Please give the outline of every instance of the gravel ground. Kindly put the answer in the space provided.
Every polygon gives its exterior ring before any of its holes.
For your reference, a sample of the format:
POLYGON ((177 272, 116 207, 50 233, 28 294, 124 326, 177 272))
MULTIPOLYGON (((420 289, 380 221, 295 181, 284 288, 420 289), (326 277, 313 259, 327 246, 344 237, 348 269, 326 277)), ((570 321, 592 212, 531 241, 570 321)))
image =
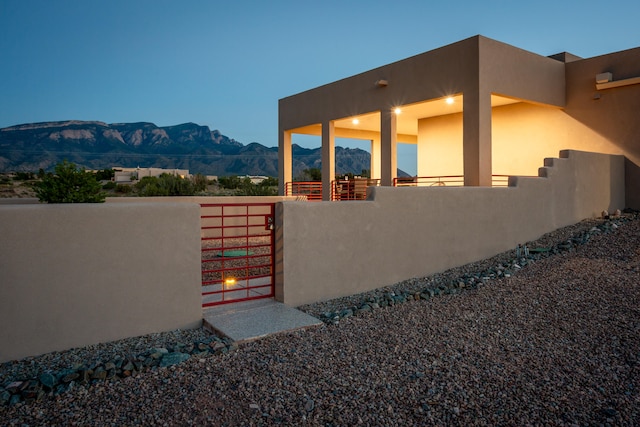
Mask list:
MULTIPOLYGON (((102 382, 87 388, 80 386, 58 396, 0 408, 0 424, 7 425, 346 425, 503 425, 632 426, 640 424, 640 220, 628 222, 609 233, 596 235, 585 245, 530 264, 512 277, 493 280, 478 289, 378 309, 312 329, 262 339, 220 356, 193 358, 179 365, 149 371, 122 380, 102 382)), ((304 308, 311 313, 352 303, 343 299, 304 308)), ((69 358, 69 352, 47 357, 58 360, 69 358)), ((566 228, 545 239, 562 238, 566 228)), ((34 358, 29 364, 39 364, 46 359, 34 358)), ((136 340, 124 340, 119 345, 132 345, 136 340)), ((584 222, 574 227, 591 227, 584 222)), ((396 286, 413 286, 411 281, 396 286)))

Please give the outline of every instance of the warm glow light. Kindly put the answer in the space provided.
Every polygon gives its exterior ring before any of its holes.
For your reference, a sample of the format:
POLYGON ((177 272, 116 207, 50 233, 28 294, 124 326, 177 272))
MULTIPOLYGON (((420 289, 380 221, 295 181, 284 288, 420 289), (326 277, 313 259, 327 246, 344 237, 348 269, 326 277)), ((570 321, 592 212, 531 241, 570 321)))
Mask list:
POLYGON ((353 119, 352 122, 354 125, 360 124, 359 123, 359 119, 355 118, 357 119, 353 119))
POLYGON ((225 285, 228 286, 232 286, 236 284, 236 279, 234 278, 226 278, 225 281, 225 285))
POLYGON ((454 101, 453 97, 447 97, 446 99, 446 103, 449 104, 453 104, 454 102, 454 101))
POLYGON ((395 110, 394 111, 396 115, 400 114, 402 111, 400 108, 395 108, 395 110))

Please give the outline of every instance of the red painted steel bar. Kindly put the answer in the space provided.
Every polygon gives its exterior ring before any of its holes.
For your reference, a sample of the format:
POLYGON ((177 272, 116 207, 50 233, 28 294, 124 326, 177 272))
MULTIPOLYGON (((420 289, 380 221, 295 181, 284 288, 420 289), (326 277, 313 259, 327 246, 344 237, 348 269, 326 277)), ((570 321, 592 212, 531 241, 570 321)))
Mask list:
MULTIPOLYGON (((393 185, 397 187, 436 186, 464 186, 464 175, 448 175, 446 176, 402 177, 394 178, 393 185)), ((492 177, 492 187, 507 187, 510 175, 502 175, 494 174, 492 177)))
POLYGON ((274 297, 275 267, 274 255, 275 250, 273 222, 275 211, 275 203, 246 203, 242 204, 201 204, 202 256, 201 262, 202 266, 203 307, 262 298, 274 297))
POLYGON ((285 195, 290 196, 306 196, 308 201, 322 201, 322 181, 297 181, 295 182, 287 182, 285 186, 285 195))

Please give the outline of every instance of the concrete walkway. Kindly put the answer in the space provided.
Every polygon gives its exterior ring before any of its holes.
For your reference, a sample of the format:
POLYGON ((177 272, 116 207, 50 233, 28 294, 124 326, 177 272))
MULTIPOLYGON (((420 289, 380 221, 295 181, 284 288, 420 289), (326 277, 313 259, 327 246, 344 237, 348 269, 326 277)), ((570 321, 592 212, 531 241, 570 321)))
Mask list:
POLYGON ((208 308, 203 311, 204 326, 212 331, 220 333, 239 343, 251 341, 274 334, 315 326, 322 325, 321 321, 314 317, 272 299, 259 299, 250 301, 227 304, 208 308))

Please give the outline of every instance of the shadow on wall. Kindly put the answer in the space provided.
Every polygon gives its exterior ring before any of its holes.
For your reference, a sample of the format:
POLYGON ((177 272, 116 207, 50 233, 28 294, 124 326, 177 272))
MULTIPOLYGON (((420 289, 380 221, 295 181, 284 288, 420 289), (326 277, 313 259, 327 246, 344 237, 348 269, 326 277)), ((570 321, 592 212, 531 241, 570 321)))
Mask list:
POLYGON ((626 207, 629 208, 640 210, 640 166, 634 163, 626 157, 625 160, 625 177, 626 199, 626 207))

